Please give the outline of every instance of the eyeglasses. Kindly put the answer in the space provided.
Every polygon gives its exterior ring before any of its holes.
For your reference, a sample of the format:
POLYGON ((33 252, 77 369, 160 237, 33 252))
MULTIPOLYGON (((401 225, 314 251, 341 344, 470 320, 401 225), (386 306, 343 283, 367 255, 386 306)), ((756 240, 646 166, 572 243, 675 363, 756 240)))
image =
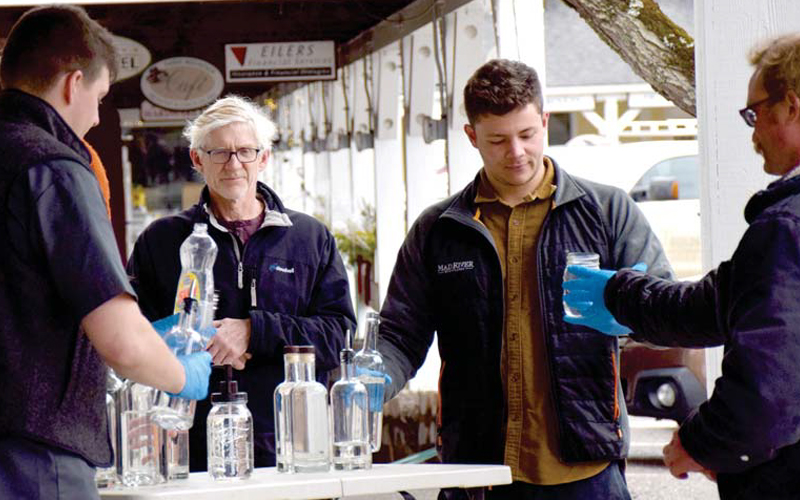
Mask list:
POLYGON ((226 164, 234 154, 240 163, 249 163, 255 161, 262 149, 250 148, 240 148, 240 149, 233 151, 226 149, 213 149, 204 151, 210 158, 213 163, 218 164, 226 164))
POLYGON ((757 115, 756 108, 760 105, 772 99, 769 96, 765 98, 755 102, 742 109, 738 110, 740 115, 748 126, 752 128, 755 126, 757 119, 757 115))

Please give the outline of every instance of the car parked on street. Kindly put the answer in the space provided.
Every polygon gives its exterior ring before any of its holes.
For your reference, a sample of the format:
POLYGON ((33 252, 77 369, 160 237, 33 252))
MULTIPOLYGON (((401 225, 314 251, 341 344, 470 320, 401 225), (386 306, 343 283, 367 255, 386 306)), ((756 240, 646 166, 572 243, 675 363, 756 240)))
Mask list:
MULTIPOLYGON (((698 145, 695 140, 665 140, 609 145, 585 145, 551 146, 546 151, 559 165, 572 174, 590 180, 618 187, 626 191, 638 204, 661 243, 678 279, 697 279, 701 272, 698 145)), ((703 350, 676 348, 661 348, 621 338, 620 373, 629 413, 635 415, 670 419, 681 422, 691 410, 706 399, 705 380, 705 356, 703 350)))

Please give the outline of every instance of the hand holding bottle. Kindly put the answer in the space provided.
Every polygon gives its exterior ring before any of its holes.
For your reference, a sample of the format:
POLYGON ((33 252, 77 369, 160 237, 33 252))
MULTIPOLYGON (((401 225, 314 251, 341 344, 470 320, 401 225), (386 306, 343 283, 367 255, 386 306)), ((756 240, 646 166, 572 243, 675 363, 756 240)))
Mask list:
POLYGON ((368 387, 370 390, 370 411, 380 412, 384 403, 385 386, 391 385, 392 381, 391 376, 383 372, 362 367, 356 365, 355 370, 356 377, 361 378, 363 377, 368 380, 377 379, 383 379, 384 387, 379 390, 375 390, 374 386, 368 387))
POLYGON ((181 398, 195 400, 205 399, 208 394, 208 388, 211 371, 211 356, 208 352, 202 351, 186 355, 176 356, 183 366, 186 380, 183 388, 178 394, 171 394, 181 398))
MULTIPOLYGON (((617 322, 605 305, 604 292, 607 281, 617 272, 612 270, 593 269, 579 266, 567 266, 567 272, 573 275, 576 279, 564 282, 563 286, 565 291, 564 300, 569 307, 580 312, 580 316, 572 316, 565 314, 564 322, 587 326, 608 335, 615 336, 627 335, 632 332, 629 328, 617 322)), ((640 263, 632 267, 634 270, 645 272, 647 268, 646 264, 640 263)))

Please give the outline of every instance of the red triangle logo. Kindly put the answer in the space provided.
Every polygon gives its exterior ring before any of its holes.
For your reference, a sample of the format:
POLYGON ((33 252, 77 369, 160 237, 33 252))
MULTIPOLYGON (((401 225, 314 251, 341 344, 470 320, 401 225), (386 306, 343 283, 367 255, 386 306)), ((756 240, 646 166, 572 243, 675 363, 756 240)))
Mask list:
POLYGON ((244 65, 245 58, 247 50, 246 45, 241 47, 231 47, 232 52, 235 57, 240 65, 244 65))

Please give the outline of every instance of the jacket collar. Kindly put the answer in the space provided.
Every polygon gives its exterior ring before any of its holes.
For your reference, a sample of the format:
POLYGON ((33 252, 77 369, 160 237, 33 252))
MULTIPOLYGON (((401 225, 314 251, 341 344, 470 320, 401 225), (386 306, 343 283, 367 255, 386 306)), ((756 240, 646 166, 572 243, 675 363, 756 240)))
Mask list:
POLYGON ((745 218, 748 223, 752 223, 763 211, 783 199, 790 196, 800 194, 800 176, 794 176, 786 179, 782 178, 771 183, 765 189, 758 192, 750 198, 745 208, 745 218))
POLYGON ((53 107, 41 98, 16 89, 8 89, 0 92, 0 114, 6 122, 26 122, 42 129, 73 150, 86 161, 87 165, 91 162, 91 155, 81 140, 53 107))
MULTIPOLYGON (((265 202, 265 213, 264 220, 259 228, 270 227, 290 227, 293 225, 289 217, 285 212, 285 209, 277 194, 264 184, 257 181, 257 195, 265 202)), ((226 228, 220 224, 209 207, 210 196, 207 184, 202 190, 200 202, 198 204, 202 211, 206 213, 211 224, 216 228, 224 232, 228 232, 226 228)))
MULTIPOLYGON (((466 186, 462 191, 455 195, 453 200, 442 214, 444 216, 459 218, 467 217, 474 218, 477 212, 477 206, 475 200, 480 182, 480 170, 471 183, 466 186)), ((554 208, 579 198, 585 194, 585 191, 575 182, 574 178, 558 166, 557 162, 552 158, 548 157, 553 165, 554 171, 554 178, 553 182, 556 186, 556 191, 554 195, 554 208)))

